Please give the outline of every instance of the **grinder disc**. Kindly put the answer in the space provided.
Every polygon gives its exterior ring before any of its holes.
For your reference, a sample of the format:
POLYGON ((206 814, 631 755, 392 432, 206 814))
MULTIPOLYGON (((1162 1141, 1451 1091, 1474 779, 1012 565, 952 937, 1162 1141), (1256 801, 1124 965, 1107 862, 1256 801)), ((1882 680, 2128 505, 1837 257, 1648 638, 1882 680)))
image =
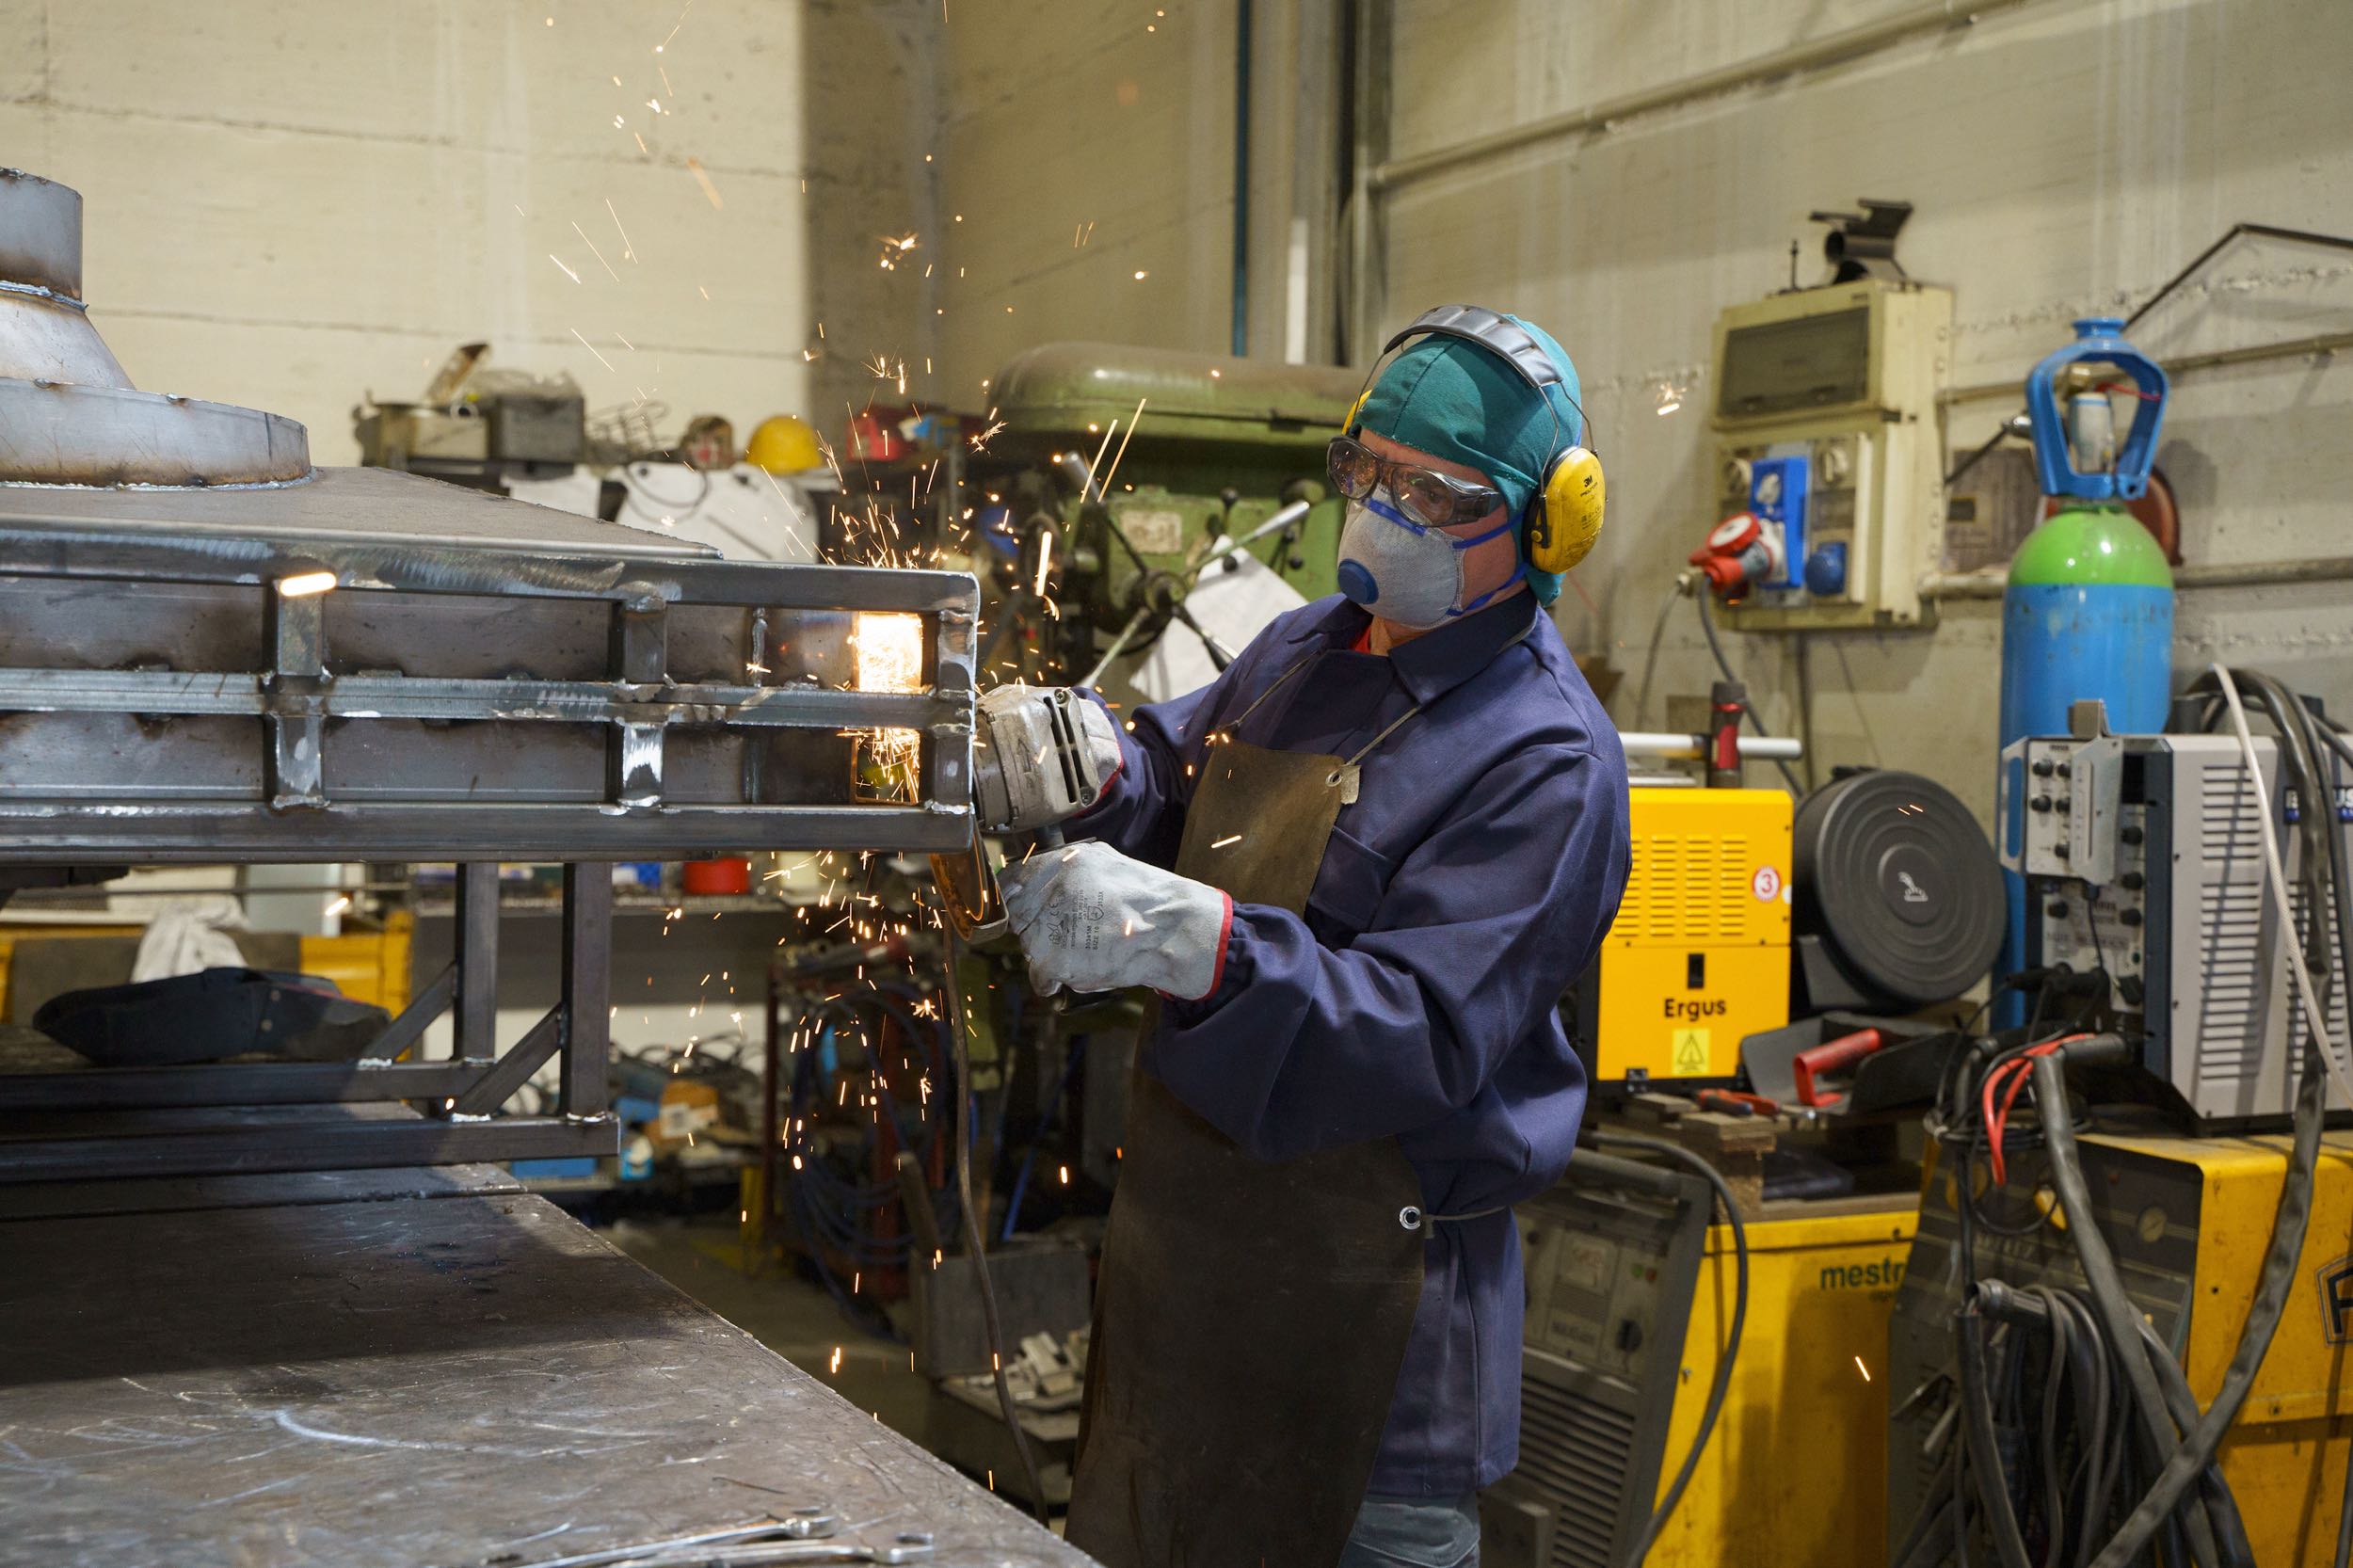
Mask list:
POLYGON ((1799 928, 1821 936, 1858 981, 1902 1007, 1921 1007, 1958 997, 1986 972, 1999 949, 2005 906, 1998 861, 1977 821, 1953 794, 1929 779, 1905 772, 1867 769, 1838 779, 1804 799, 1794 818, 1793 867, 1799 928))

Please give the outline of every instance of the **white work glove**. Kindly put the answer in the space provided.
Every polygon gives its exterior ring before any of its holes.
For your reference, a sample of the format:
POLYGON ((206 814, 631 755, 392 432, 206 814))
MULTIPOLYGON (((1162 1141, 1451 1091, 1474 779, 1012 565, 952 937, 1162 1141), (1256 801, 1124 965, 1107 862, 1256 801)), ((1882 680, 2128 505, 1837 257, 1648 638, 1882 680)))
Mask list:
POLYGON ((1029 831, 1064 820, 1097 804, 1124 759, 1118 733, 1108 712, 1074 689, 1016 685, 995 687, 978 698, 973 793, 982 826, 989 832, 1029 831))
POLYGON ((1139 861, 1099 842, 1082 842, 1064 849, 1042 850, 999 873, 1007 914, 1027 958, 1033 988, 1043 996, 1065 986, 1076 992, 1103 992, 1142 985, 1180 1000, 1203 1000, 1215 988, 1222 975, 1224 949, 1230 924, 1231 900, 1220 889, 1139 861))

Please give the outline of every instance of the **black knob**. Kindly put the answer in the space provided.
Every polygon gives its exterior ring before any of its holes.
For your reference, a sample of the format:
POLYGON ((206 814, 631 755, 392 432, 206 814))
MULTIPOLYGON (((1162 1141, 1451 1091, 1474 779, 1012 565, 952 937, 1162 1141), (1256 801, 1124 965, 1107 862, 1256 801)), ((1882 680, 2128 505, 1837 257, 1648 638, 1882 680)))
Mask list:
POLYGON ((2128 1006, 2138 1007, 2145 999, 2145 986, 2140 977, 2127 976, 2118 981, 2118 991, 2121 998, 2128 1006))
POLYGON ((2052 846, 2052 852, 2056 857, 2062 859, 2070 858, 2071 853, 2068 845, 2061 843, 2052 846))
POLYGON ((2121 912, 2119 920, 2127 927, 2137 927, 2143 923, 2144 917, 2141 910, 2128 907, 2121 912))
POLYGON ((2120 840, 2128 845, 2138 845, 2143 842, 2144 835, 2142 828, 2137 825, 2124 825, 2120 832, 2120 840))
POLYGON ((2055 770, 2055 764, 2049 758, 2042 758, 2034 761, 2031 766, 2031 772, 2038 777, 2050 777, 2055 770))
POLYGON ((2057 810, 2062 813, 2072 813, 2072 796, 2060 796, 2056 799, 2055 804, 2057 810))
POLYGON ((2126 890, 2138 891, 2145 886, 2145 878, 2140 872, 2127 871, 2119 877, 2120 886, 2126 890))
POLYGON ((1640 1349, 1643 1339, 1641 1325, 1636 1320, 1628 1319, 1621 1321, 1616 1336, 1617 1346, 1621 1351, 1631 1352, 1640 1349))
POLYGON ((2069 904, 2063 900, 2055 900, 2046 905, 2045 914, 2052 919, 2064 919, 2069 911, 2069 904))
POLYGON ((2031 809, 2037 812, 2046 813, 2052 809, 2052 799, 2047 795, 2039 794, 2031 798, 2029 805, 2031 809))
POLYGON ((2057 765, 2057 776, 2061 778, 2072 778, 2072 764, 2065 762, 2061 762, 2057 765))

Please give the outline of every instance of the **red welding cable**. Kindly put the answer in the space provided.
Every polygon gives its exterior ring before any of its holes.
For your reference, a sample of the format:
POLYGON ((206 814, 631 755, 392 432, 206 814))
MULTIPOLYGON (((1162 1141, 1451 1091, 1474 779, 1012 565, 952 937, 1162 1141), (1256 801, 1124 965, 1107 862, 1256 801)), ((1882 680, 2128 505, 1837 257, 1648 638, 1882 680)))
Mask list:
POLYGON ((2090 1037, 2081 1032, 2028 1047, 2025 1051, 1997 1064, 1987 1076, 1982 1088, 1981 1108, 1990 1142, 1990 1166, 1994 1185, 2000 1185, 2006 1177, 2005 1144, 2008 1115, 2031 1077, 2032 1058, 2052 1054, 2066 1045, 2090 1037), (1994 1101, 1998 1081, 2007 1074, 2010 1081, 1997 1110, 1994 1101))

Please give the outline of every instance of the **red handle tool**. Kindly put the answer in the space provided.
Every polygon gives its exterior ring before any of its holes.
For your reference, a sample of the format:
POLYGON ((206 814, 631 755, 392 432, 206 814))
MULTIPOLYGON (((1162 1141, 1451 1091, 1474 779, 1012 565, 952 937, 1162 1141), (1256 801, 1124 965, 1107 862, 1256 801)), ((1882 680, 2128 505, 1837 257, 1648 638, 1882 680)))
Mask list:
POLYGON ((1816 1083, 1817 1075, 1838 1071, 1881 1049, 1887 1043, 1881 1030, 1865 1029, 1843 1035, 1795 1055, 1792 1066, 1799 1102, 1805 1107, 1823 1108, 1835 1105, 1846 1096, 1840 1094, 1818 1094, 1816 1083))

